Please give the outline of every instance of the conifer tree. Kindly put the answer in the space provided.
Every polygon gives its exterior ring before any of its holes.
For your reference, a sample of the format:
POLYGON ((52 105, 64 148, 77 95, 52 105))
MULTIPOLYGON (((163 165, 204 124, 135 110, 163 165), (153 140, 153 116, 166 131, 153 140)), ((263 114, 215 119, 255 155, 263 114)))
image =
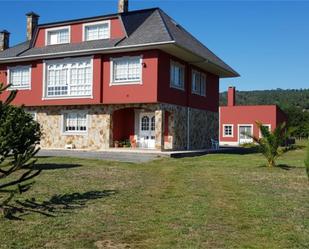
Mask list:
MULTIPOLYGON (((38 146, 40 141, 41 133, 39 124, 33 120, 32 116, 24 111, 23 107, 16 107, 11 104, 15 97, 16 97, 17 91, 10 91, 8 97, 2 101, 0 100, 0 176, 0 210, 4 215, 9 206, 9 203, 15 195, 23 193, 30 189, 31 185, 34 184, 30 180, 39 175, 41 171, 35 169, 35 159, 33 159, 39 150, 38 146)), ((5 86, 0 83, 0 97, 9 86, 5 86)))

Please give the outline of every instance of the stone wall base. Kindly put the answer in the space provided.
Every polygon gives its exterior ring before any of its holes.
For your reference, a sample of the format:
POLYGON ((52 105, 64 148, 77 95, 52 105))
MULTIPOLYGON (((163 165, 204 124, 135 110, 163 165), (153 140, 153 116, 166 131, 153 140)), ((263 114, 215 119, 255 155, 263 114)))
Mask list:
POLYGON ((169 150, 190 150, 210 148, 211 139, 218 139, 218 113, 211 112, 203 110, 190 108, 175 105, 160 103, 162 104, 142 104, 120 105, 65 106, 50 106, 25 108, 26 110, 35 112, 37 121, 41 124, 43 135, 41 142, 41 147, 46 149, 51 148, 65 149, 68 144, 73 144, 76 149, 100 150, 109 148, 113 146, 113 120, 112 116, 114 111, 126 108, 135 108, 141 111, 150 111, 155 113, 155 141, 156 149, 169 150), (87 112, 88 122, 88 132, 84 134, 67 135, 63 131, 63 113, 70 110, 74 111, 78 110, 87 112))

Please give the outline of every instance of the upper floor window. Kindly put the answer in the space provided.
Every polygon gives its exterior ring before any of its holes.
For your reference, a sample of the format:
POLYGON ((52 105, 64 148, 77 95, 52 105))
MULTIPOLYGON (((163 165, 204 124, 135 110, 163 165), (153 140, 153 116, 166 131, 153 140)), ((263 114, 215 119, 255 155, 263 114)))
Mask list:
POLYGON ((133 56, 135 57, 130 57, 112 58, 111 61, 111 82, 112 84, 131 83, 141 83, 142 79, 142 58, 139 56, 133 56))
POLYGON ((62 28, 57 28, 47 29, 46 32, 46 45, 52 45, 68 43, 70 42, 70 27, 60 27, 62 28))
POLYGON ((104 22, 100 22, 94 23, 84 24, 84 40, 87 41, 102 39, 109 39, 110 37, 110 21, 102 21, 104 22))
POLYGON ((67 97, 92 96, 93 73, 92 58, 77 58, 75 59, 71 59, 56 61, 52 61, 46 62, 46 76, 45 97, 67 97))
POLYGON ((184 74, 185 68, 185 66, 177 62, 171 61, 170 76, 170 83, 171 87, 184 90, 184 78, 185 72, 184 74))
POLYGON ((8 84, 11 84, 11 88, 14 89, 30 89, 31 81, 31 66, 19 66, 15 67, 9 67, 8 70, 8 84))
POLYGON ((203 73, 193 70, 192 73, 192 93, 197 94, 202 96, 206 96, 206 75, 203 73))

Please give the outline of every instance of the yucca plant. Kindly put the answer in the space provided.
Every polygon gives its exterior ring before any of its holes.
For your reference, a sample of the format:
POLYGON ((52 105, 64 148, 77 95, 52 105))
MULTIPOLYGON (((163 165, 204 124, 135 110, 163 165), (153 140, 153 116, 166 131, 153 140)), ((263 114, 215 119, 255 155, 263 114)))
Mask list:
POLYGON ((286 128, 286 123, 282 123, 277 126, 273 131, 271 131, 265 126, 260 122, 256 122, 257 125, 260 131, 261 137, 261 138, 253 136, 251 136, 255 143, 256 142, 259 146, 259 148, 261 152, 265 157, 267 161, 267 166, 270 167, 275 167, 276 165, 276 159, 285 152, 280 148, 282 144, 284 144, 290 133, 290 130, 286 128))
POLYGON ((305 160, 306 174, 307 172, 308 179, 309 181, 309 143, 308 141, 307 150, 307 156, 305 160))

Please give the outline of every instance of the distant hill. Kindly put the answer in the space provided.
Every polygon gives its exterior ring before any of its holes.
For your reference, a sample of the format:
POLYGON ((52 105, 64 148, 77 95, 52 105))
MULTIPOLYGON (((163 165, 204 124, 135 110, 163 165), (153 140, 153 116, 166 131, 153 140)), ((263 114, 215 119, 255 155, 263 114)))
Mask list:
MULTIPOLYGON (((306 109, 309 110, 309 89, 305 89, 295 90, 293 89, 289 90, 278 89, 274 90, 270 90, 250 91, 236 91, 236 101, 237 105, 253 105, 272 104, 276 104, 280 106, 284 110, 294 108, 298 108, 302 110, 306 109)), ((226 105, 227 101, 227 94, 227 92, 220 93, 220 105, 226 105)))

